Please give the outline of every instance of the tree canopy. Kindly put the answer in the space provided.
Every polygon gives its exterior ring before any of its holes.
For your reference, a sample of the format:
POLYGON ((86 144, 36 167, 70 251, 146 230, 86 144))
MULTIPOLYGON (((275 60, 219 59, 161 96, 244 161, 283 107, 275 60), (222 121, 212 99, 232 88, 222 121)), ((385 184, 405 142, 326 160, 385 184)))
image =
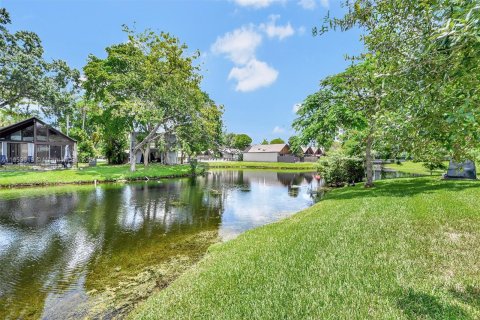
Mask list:
MULTIPOLYGON (((151 142, 168 134, 176 134, 180 127, 189 127, 180 132, 181 137, 187 137, 186 131, 190 132, 190 137, 200 134, 209 122, 203 121, 203 129, 199 130, 199 120, 208 119, 207 115, 219 120, 218 114, 213 114, 212 103, 199 88, 200 79, 199 68, 193 64, 198 55, 198 51, 191 55, 186 55, 187 46, 167 33, 157 34, 148 30, 142 33, 137 34, 128 28, 123 27, 128 37, 128 42, 113 45, 107 48, 107 56, 104 60, 94 56, 90 56, 84 71, 87 80, 83 84, 88 97, 98 102, 102 110, 108 117, 109 121, 114 121, 125 125, 125 129, 131 132, 130 164, 132 170, 135 170, 135 155, 138 150, 145 150, 149 148, 151 142), (145 132, 144 138, 138 141, 135 137, 137 132, 145 132)), ((218 131, 218 126, 209 130, 218 131)))
POLYGON ((270 143, 271 144, 282 144, 286 142, 283 139, 279 138, 275 138, 271 140, 270 143))
POLYGON ((63 60, 55 60, 48 63, 43 57, 44 52, 41 41, 38 35, 30 31, 22 31, 10 32, 7 27, 11 23, 10 16, 5 8, 0 8, 0 111, 14 113, 27 114, 40 111, 48 115, 60 116, 67 113, 74 104, 74 94, 77 88, 79 72, 70 68, 63 60))
POLYGON ((470 157, 471 151, 479 147, 480 127, 479 122, 480 100, 480 45, 479 30, 480 8, 475 1, 450 0, 434 1, 399 0, 360 0, 356 1, 342 1, 347 13, 341 17, 326 17, 324 25, 312 31, 317 34, 339 29, 343 31, 355 28, 362 30, 361 38, 365 49, 361 54, 349 58, 353 63, 346 71, 323 80, 318 92, 308 97, 298 112, 299 117, 293 124, 301 133, 302 143, 314 140, 326 145, 331 144, 340 129, 355 132, 356 137, 363 142, 367 168, 367 186, 371 185, 372 147, 380 142, 391 149, 407 151, 419 160, 443 154, 456 159, 470 157))

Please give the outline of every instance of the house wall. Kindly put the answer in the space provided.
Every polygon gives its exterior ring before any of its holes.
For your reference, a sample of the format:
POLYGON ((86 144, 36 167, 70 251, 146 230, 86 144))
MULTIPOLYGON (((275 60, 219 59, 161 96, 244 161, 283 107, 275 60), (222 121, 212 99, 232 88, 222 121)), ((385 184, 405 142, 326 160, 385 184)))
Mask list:
POLYGON ((243 154, 243 161, 260 162, 277 162, 278 154, 279 153, 274 152, 270 153, 264 152, 266 153, 248 153, 248 152, 243 154))
POLYGON ((284 154, 286 155, 279 155, 277 159, 277 162, 290 163, 298 162, 299 158, 296 157, 296 156, 288 154, 284 154))

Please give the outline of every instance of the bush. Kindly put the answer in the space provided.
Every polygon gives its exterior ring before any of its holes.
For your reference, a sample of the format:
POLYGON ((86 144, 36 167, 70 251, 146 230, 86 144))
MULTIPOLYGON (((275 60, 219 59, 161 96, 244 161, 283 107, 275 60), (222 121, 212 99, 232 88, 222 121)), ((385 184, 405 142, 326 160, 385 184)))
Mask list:
POLYGON ((347 156, 340 154, 331 154, 331 156, 320 159, 317 166, 317 170, 322 178, 324 179, 327 185, 337 187, 342 186, 348 183, 358 182, 362 181, 365 174, 364 163, 363 159, 347 156))
POLYGON ((426 162, 423 163, 423 166, 430 171, 431 176, 432 175, 434 170, 446 170, 447 168, 447 166, 443 163, 443 159, 437 159, 433 160, 430 160, 426 162))
POLYGON ((112 138, 105 141, 104 149, 105 151, 105 155, 109 164, 124 164, 127 160, 128 156, 125 150, 128 146, 126 140, 121 138, 115 139, 112 138))
POLYGON ((97 149, 96 151, 92 138, 84 130, 78 129, 72 129, 70 136, 76 140, 77 140, 77 152, 78 162, 85 163, 89 161, 97 156, 97 149))

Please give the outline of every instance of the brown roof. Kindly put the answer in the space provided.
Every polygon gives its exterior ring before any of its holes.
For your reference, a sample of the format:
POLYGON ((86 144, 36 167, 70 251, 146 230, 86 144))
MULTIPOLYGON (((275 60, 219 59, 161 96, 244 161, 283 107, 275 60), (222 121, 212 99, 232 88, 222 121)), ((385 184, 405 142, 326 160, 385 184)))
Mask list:
POLYGON ((254 145, 247 151, 245 152, 252 153, 277 153, 282 151, 282 149, 289 145, 285 144, 275 144, 263 145, 259 144, 261 145, 254 145))

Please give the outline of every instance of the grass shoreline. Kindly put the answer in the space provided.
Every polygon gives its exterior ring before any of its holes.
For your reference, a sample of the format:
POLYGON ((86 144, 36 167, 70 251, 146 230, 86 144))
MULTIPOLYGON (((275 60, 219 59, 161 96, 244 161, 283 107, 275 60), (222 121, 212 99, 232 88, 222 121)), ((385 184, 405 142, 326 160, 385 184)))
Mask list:
POLYGON ((97 183, 112 183, 142 181, 188 177, 192 176, 191 170, 189 165, 173 165, 169 166, 156 164, 151 164, 147 167, 139 166, 135 172, 129 172, 129 165, 102 165, 95 167, 87 167, 76 169, 65 169, 45 171, 0 171, 0 190, 18 187, 24 187, 22 188, 45 186, 68 185, 83 185, 97 183))
POLYGON ((174 319, 197 318, 207 319, 222 318, 226 319, 317 318, 327 319, 340 318, 406 319, 417 318, 453 318, 472 319, 480 317, 480 249, 477 244, 480 240, 480 214, 471 200, 480 197, 480 184, 476 181, 445 181, 435 177, 380 180, 373 189, 365 189, 360 185, 332 191, 318 204, 281 221, 248 231, 231 241, 211 246, 207 255, 168 287, 151 297, 129 316, 134 319, 174 319))

